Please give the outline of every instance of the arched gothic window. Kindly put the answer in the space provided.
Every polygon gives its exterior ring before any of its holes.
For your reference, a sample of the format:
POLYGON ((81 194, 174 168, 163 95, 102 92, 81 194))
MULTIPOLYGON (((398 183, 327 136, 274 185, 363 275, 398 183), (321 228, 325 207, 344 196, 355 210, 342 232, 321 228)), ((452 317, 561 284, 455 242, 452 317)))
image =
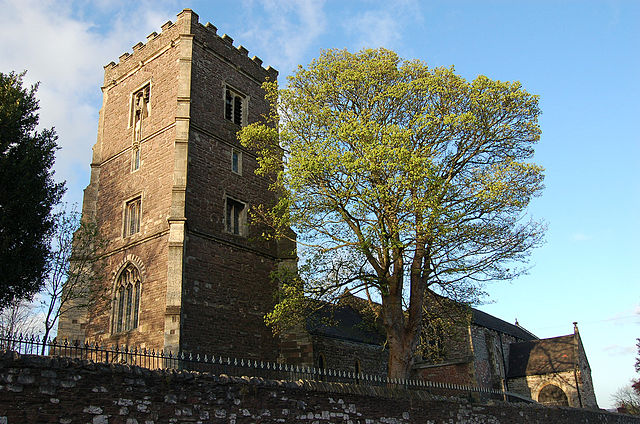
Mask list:
POLYGON ((112 329, 112 333, 117 333, 131 330, 138 327, 138 315, 140 299, 141 285, 140 273, 136 267, 132 264, 128 264, 121 272, 114 287, 113 298, 112 329))

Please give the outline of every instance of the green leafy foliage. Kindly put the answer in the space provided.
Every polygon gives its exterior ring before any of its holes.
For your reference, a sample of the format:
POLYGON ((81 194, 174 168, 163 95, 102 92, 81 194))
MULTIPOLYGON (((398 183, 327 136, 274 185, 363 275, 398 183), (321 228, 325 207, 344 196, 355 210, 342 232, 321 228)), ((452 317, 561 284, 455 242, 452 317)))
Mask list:
POLYGON ((433 364, 440 363, 449 358, 459 350, 458 343, 467 339, 468 335, 468 327, 472 320, 472 311, 468 304, 440 296, 431 291, 427 290, 423 307, 423 321, 421 329, 420 340, 416 352, 422 361, 433 364))
POLYGON ((276 205, 254 208, 254 219, 269 227, 272 237, 290 237, 294 229, 303 263, 304 293, 325 299, 337 298, 347 289, 381 302, 379 313, 388 337, 390 375, 403 378, 408 374, 420 338, 425 292, 430 287, 449 293, 476 293, 484 281, 512 279, 521 273, 529 251, 541 242, 545 225, 526 218, 526 207, 543 189, 543 168, 528 161, 540 136, 538 98, 525 91, 518 82, 494 81, 482 75, 468 82, 451 68, 430 68, 419 60, 402 60, 393 51, 365 49, 354 54, 344 50, 329 50, 290 77, 286 88, 280 90, 273 81, 263 85, 273 108, 264 121, 246 126, 238 135, 243 144, 258 151, 259 173, 273 179, 272 189, 280 196, 276 205))
POLYGON ((0 309, 15 300, 31 296, 42 286, 46 272, 49 244, 54 224, 51 211, 53 206, 59 202, 64 191, 64 183, 54 183, 52 169, 57 137, 53 129, 36 130, 38 122, 38 102, 35 96, 37 84, 28 89, 22 86, 23 74, 0 73, 0 188, 0 270, 0 309))
POLYGON ((271 278, 278 282, 279 289, 276 294, 276 304, 275 309, 265 315, 265 322, 272 330, 276 334, 281 334, 298 326, 304 324, 305 317, 311 310, 313 306, 313 302, 305 296, 302 283, 296 275, 290 269, 282 268, 272 272, 271 278))

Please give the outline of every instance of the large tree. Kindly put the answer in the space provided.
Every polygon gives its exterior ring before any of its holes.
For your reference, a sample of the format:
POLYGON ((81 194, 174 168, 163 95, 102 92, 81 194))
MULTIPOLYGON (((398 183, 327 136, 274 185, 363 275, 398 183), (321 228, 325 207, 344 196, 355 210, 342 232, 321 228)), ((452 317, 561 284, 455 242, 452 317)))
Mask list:
POLYGON ((27 88, 23 87, 23 75, 12 73, 6 74, 0 73, 0 267, 0 308, 7 306, 15 300, 31 296, 41 287, 46 270, 49 243, 53 226, 52 207, 59 202, 64 191, 64 184, 54 182, 52 169, 57 137, 53 129, 36 130, 39 118, 38 112, 39 106, 36 97, 37 84, 27 88))
MULTIPOLYGON (((541 242, 545 226, 526 217, 526 205, 543 190, 543 168, 529 162, 540 135, 538 97, 525 91, 518 82, 500 82, 481 75, 469 82, 449 68, 431 68, 419 60, 402 60, 393 51, 365 49, 354 54, 344 50, 328 50, 289 78, 287 88, 279 89, 273 81, 264 84, 273 109, 265 122, 251 124, 238 134, 242 143, 259 151, 259 173, 271 177, 280 200, 274 205, 262 205, 253 209, 253 218, 271 226, 274 236, 287 237, 292 228, 298 235, 298 245, 311 272, 305 276, 304 290, 327 298, 348 289, 353 293, 361 291, 380 303, 380 319, 386 331, 389 354, 389 377, 406 379, 411 369, 421 330, 427 289, 472 297, 486 280, 509 280, 519 274, 530 250, 541 242)), ((283 304, 297 305, 284 298, 283 304)))

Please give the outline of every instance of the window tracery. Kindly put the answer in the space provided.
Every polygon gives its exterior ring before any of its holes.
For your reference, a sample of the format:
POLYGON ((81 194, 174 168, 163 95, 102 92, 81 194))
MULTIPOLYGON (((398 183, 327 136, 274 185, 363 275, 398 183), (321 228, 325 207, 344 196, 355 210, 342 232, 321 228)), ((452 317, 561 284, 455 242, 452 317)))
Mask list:
POLYGON ((112 333, 118 333, 132 330, 138 327, 138 322, 141 287, 141 280, 139 271, 133 264, 128 264, 121 272, 114 287, 113 302, 112 333))
POLYGON ((133 128, 132 161, 131 169, 134 171, 140 168, 141 163, 140 158, 140 144, 143 137, 143 127, 147 117, 150 115, 150 84, 146 84, 146 85, 134 93, 132 97, 131 114, 131 120, 130 124, 133 128))

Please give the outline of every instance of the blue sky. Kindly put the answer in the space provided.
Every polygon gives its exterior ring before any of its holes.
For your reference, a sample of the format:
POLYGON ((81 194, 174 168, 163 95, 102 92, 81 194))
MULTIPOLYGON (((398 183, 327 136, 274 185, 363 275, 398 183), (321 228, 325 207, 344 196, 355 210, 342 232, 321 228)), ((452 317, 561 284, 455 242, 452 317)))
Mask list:
POLYGON ((548 222, 547 244, 533 253, 530 274, 510 283, 487 286, 492 301, 481 309, 513 323, 516 317, 523 326, 542 338, 570 334, 577 320, 592 369, 599 406, 611 407, 611 394, 634 377, 635 338, 640 337, 640 275, 638 271, 640 228, 640 139, 638 128, 640 112, 640 2, 632 0, 606 1, 502 1, 332 0, 138 1, 102 0, 92 1, 0 0, 0 72, 28 70, 27 81, 40 81, 41 125, 55 126, 60 137, 55 176, 67 180, 67 201, 80 203, 84 187, 88 184, 91 147, 95 143, 104 65, 118 57, 187 7, 199 13, 202 24, 209 21, 264 61, 280 71, 281 81, 300 64, 305 65, 325 48, 387 47, 404 57, 422 59, 432 66, 455 66, 457 72, 470 79, 480 74, 499 80, 519 80, 528 91, 540 95, 542 136, 534 160, 546 168, 546 191, 530 205, 531 214, 548 222))

